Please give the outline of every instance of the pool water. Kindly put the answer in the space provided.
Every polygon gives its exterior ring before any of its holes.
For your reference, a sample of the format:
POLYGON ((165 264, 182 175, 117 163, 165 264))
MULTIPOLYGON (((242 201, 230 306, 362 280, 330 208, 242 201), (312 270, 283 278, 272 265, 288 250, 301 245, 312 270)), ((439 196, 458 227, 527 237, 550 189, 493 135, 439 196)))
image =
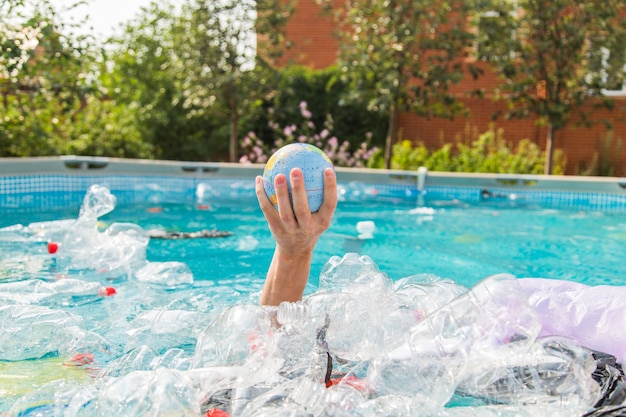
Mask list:
MULTIPOLYGON (((535 277, 565 279, 592 285, 607 284, 626 285, 626 213, 604 213, 596 211, 577 211, 557 210, 507 202, 464 203, 457 201, 426 201, 421 206, 411 203, 340 202, 331 227, 321 238, 315 253, 312 269, 312 284, 316 284, 321 268, 331 256, 354 252, 371 257, 383 272, 394 280, 418 273, 427 273, 454 280, 469 287, 487 276, 498 273, 509 273, 519 277, 535 277), (376 226, 371 238, 360 239, 356 224, 372 220, 376 226)), ((175 260, 187 263, 198 280, 228 279, 237 276, 262 280, 272 254, 274 245, 261 212, 253 202, 239 207, 162 206, 156 214, 147 207, 120 208, 103 218, 103 222, 130 221, 146 229, 161 228, 177 231, 212 229, 232 232, 232 237, 191 240, 150 240, 147 259, 158 261, 175 260)))
MULTIPOLYGON (((223 366, 252 367, 237 378, 250 377, 248 389, 260 381, 271 381, 272 364, 266 361, 258 367, 236 347, 223 348, 210 344, 238 338, 228 331, 246 330, 248 339, 257 332, 255 307, 275 245, 255 199, 248 194, 237 202, 189 204, 153 203, 119 207, 98 218, 96 237, 79 241, 87 254, 81 268, 70 264, 59 254, 48 253, 49 236, 68 236, 79 209, 21 215, 13 213, 0 217, 0 411, 15 415, 159 415, 169 403, 180 402, 181 415, 199 415, 194 395, 186 391, 198 385, 197 378, 185 385, 191 376, 167 372, 186 371, 220 363, 222 384, 233 383, 223 366), (132 262, 120 269, 101 263, 99 253, 129 254, 135 247, 122 243, 104 244, 100 237, 115 224, 137 225, 145 231, 162 230, 187 232, 206 230, 230 231, 229 236, 197 239, 148 239, 144 260, 154 265, 177 262, 178 276, 163 275, 159 280, 138 279, 142 265, 132 262), (127 392, 134 383, 153 391, 127 392), (163 401, 155 399, 168 389, 178 396, 165 395, 163 401), (49 231, 55 227, 63 228, 63 233, 49 231), (106 287, 114 296, 101 292, 106 287), (67 282, 76 287, 67 291, 67 282), (88 283, 97 283, 95 291, 88 283)), ((321 238, 315 252, 306 296, 318 296, 321 276, 330 258, 354 252, 373 262, 354 265, 347 261, 346 272, 363 269, 377 283, 379 271, 393 283, 445 283, 447 301, 495 274, 567 280, 590 285, 625 285, 626 277, 626 213, 585 210, 560 210, 513 200, 467 202, 426 197, 420 201, 399 199, 380 201, 340 201, 330 229, 321 238), (358 225, 371 221, 375 226, 371 236, 359 237, 358 225)), ((497 415, 523 415, 517 407, 497 415)), ((309 386, 308 396, 328 396, 309 386)), ((248 406, 239 415, 259 415, 248 406)), ((378 399, 372 412, 385 412, 378 399)), ((259 405, 259 411, 273 405, 270 401, 259 405)), ((451 392, 442 392, 442 405, 451 392)), ((383 279, 382 291, 389 288, 383 279)), ((364 317, 376 317, 366 311, 364 317)))

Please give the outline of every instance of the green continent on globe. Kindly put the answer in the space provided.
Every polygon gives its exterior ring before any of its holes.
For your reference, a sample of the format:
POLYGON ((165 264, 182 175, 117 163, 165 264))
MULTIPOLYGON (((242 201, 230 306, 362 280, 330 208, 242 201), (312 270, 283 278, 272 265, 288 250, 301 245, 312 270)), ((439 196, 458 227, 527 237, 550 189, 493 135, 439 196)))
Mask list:
POLYGON ((287 178, 290 195, 291 197, 291 186, 289 178, 289 174, 293 168, 299 167, 303 173, 309 208, 313 212, 319 210, 323 200, 323 173, 326 168, 333 168, 333 165, 329 157, 320 149, 312 145, 304 143, 294 143, 285 146, 276 151, 266 163, 263 175, 265 192, 272 203, 277 207, 277 200, 274 187, 274 180, 277 175, 284 174, 287 178))

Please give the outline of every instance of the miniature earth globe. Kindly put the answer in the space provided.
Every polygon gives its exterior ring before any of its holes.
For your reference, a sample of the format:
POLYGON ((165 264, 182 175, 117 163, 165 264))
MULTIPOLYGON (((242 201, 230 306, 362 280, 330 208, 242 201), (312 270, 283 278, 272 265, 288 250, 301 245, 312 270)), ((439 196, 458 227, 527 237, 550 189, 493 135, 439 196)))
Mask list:
POLYGON ((289 192, 291 198, 291 187, 289 175, 292 169, 297 167, 301 169, 303 173, 309 208, 311 212, 315 212, 319 210, 323 200, 324 182, 324 177, 323 173, 326 168, 333 168, 333 165, 329 157, 320 149, 314 145, 303 143, 293 143, 282 147, 273 154, 266 163, 263 175, 265 192, 272 203, 277 207, 277 199, 274 186, 274 180, 277 174, 284 174, 287 178, 289 192))

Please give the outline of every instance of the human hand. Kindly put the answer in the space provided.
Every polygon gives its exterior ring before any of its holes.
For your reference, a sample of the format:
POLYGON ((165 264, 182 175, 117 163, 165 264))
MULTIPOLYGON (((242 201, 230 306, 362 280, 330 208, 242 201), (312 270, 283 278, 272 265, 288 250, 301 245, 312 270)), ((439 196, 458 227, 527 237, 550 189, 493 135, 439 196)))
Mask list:
POLYGON ((265 192, 261 175, 256 178, 256 193, 259 204, 277 245, 277 250, 282 255, 292 257, 311 254, 321 234, 329 228, 337 203, 337 184, 334 169, 328 168, 324 171, 324 192, 323 203, 317 212, 311 213, 308 204, 303 174, 301 169, 295 167, 290 173, 291 190, 293 205, 290 200, 287 179, 283 174, 276 175, 274 183, 278 206, 278 211, 268 198, 265 192))

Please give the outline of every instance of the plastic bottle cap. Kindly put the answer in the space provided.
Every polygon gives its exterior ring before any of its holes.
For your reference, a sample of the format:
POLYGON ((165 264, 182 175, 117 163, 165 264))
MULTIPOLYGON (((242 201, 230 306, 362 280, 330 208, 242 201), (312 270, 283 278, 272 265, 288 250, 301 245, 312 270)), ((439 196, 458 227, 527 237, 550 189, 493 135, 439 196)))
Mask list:
POLYGON ((58 250, 58 243, 54 242, 48 242, 47 247, 48 252, 49 254, 53 254, 57 252, 58 250))
POLYGON ((230 417, 228 413, 222 410, 215 408, 207 411, 204 417, 230 417))
POLYGON ((352 387, 361 392, 366 393, 370 391, 370 390, 366 381, 357 377, 353 375, 343 377, 330 379, 326 384, 326 388, 342 383, 352 387))
POLYGON ((69 361, 62 363, 66 366, 83 366, 92 363, 94 360, 94 355, 91 353, 78 353, 70 358, 69 361))
POLYGON ((99 292, 99 295, 104 296, 104 297, 111 296, 116 294, 116 291, 114 287, 102 287, 99 292))

